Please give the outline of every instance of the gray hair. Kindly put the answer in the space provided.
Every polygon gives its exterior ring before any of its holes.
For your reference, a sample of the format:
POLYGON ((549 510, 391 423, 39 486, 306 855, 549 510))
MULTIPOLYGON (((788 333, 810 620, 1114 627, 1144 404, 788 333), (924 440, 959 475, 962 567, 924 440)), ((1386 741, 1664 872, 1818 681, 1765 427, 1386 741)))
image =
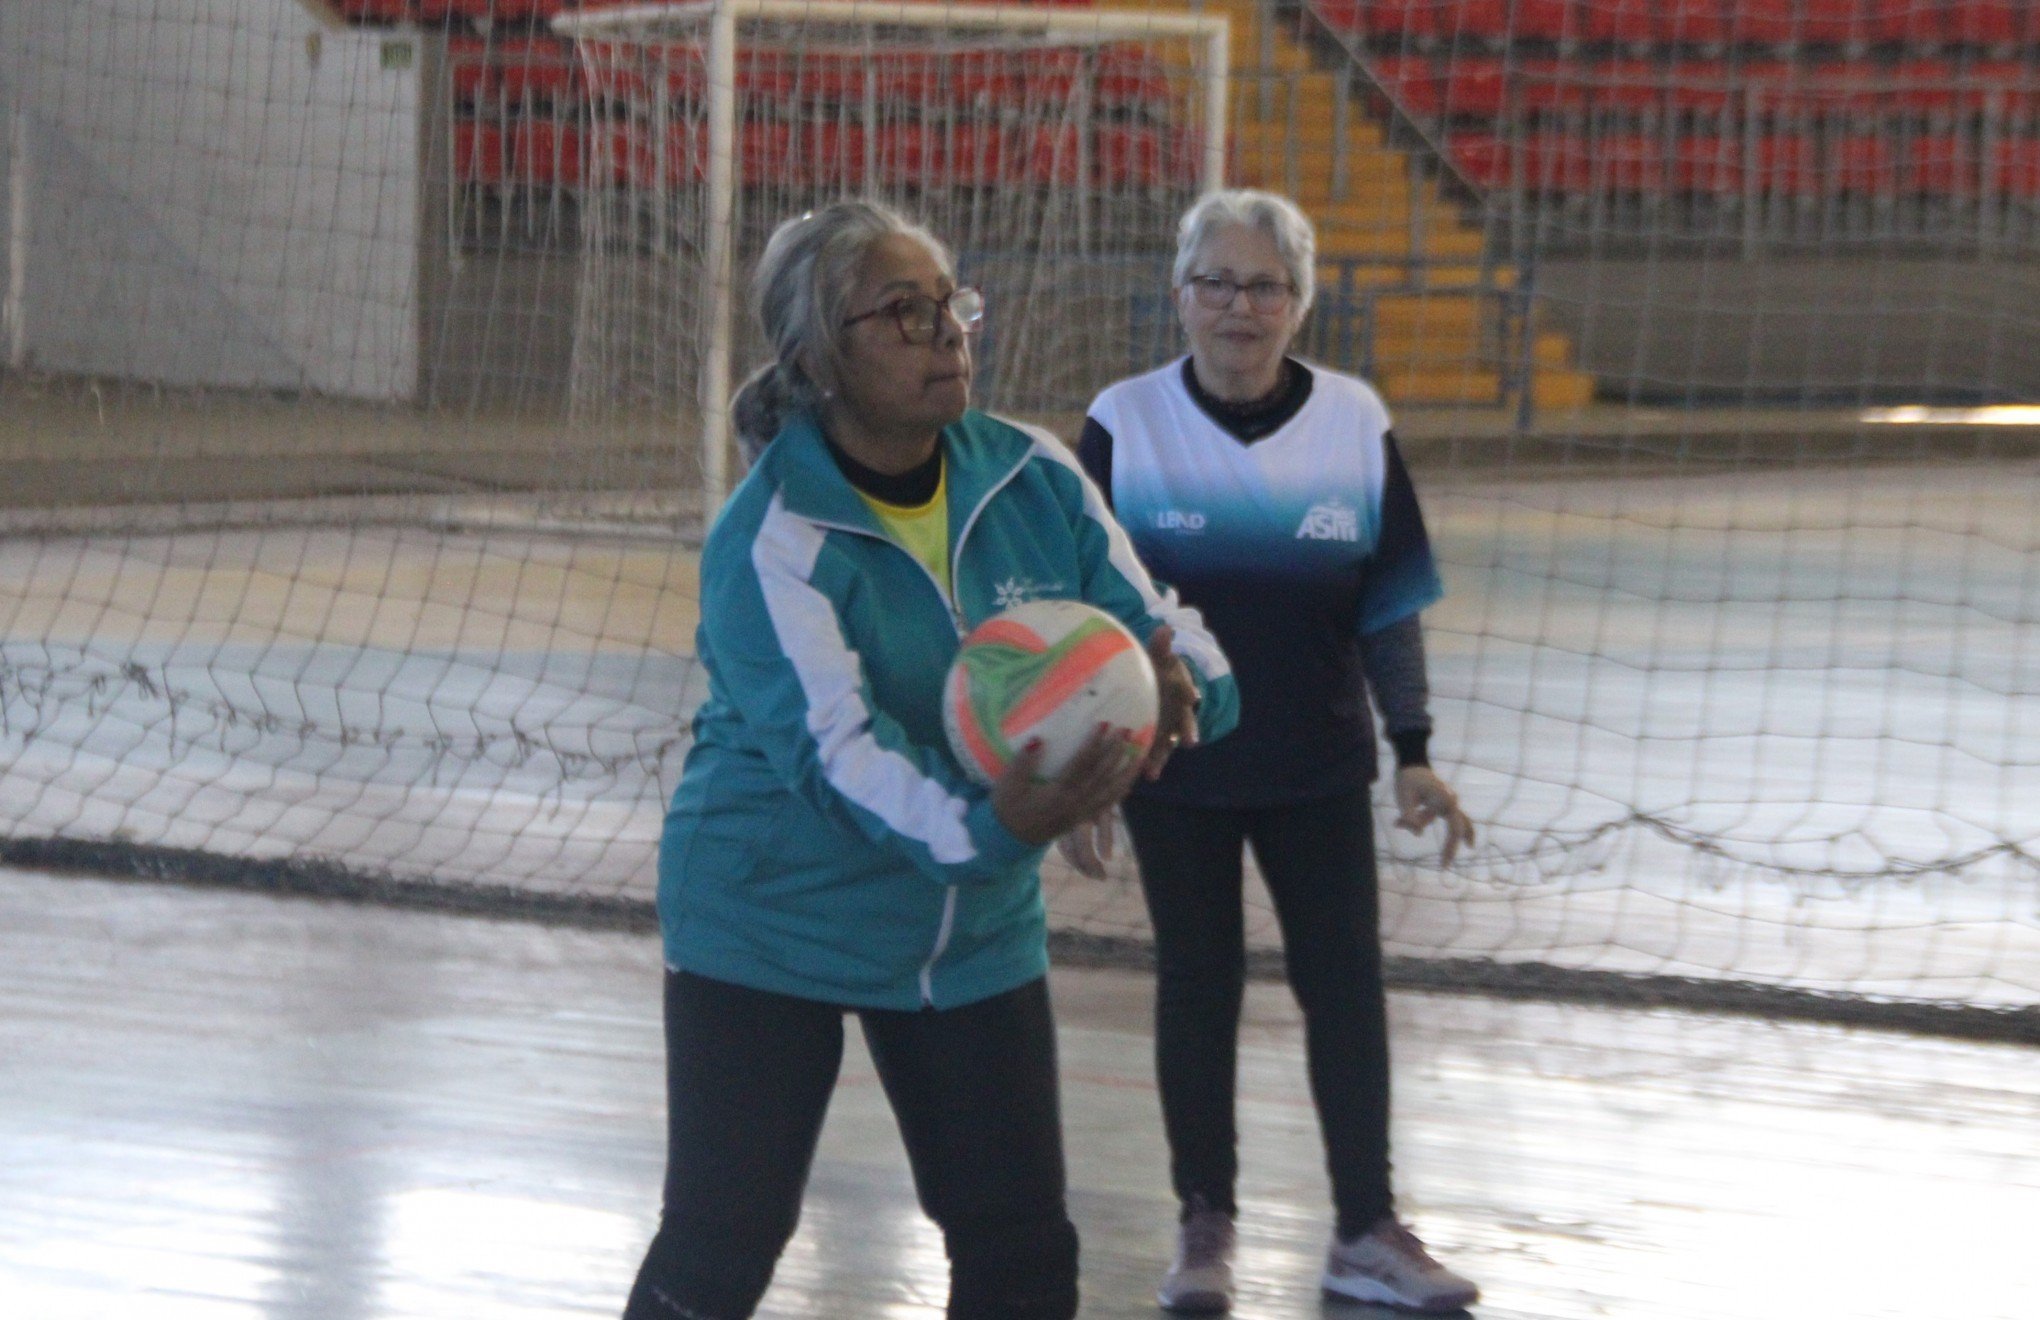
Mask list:
POLYGON ((802 413, 816 416, 841 379, 841 326, 865 256, 878 241, 893 235, 906 235, 923 243, 952 277, 954 261, 946 247, 924 228, 878 202, 845 199, 781 223, 770 238, 751 281, 751 304, 774 356, 738 389, 731 406, 734 429, 746 463, 753 462, 791 416, 802 413))
POLYGON ((1294 321, 1300 323, 1315 299, 1316 243, 1314 226, 1295 202, 1282 195, 1255 189, 1227 189, 1206 194, 1187 211, 1180 222, 1171 284, 1180 290, 1191 276, 1201 249, 1216 231, 1235 226, 1257 229, 1271 237, 1287 275, 1296 290, 1294 321))

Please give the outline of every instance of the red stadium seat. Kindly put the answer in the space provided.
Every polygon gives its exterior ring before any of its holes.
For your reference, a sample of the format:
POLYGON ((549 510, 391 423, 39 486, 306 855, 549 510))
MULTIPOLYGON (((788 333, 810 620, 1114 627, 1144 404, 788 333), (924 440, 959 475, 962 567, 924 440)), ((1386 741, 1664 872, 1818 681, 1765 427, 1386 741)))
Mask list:
POLYGON ((1662 108, 1665 100, 1665 74, 1661 66, 1649 61, 1637 60, 1615 60, 1593 66, 1594 90, 1592 100, 1596 109, 1610 109, 1631 114, 1654 112, 1662 108))
POLYGON ((1896 191, 1897 173, 1890 143, 1884 138, 1864 134, 1840 137, 1829 142, 1825 165, 1826 192, 1857 197, 1888 197, 1896 191))
POLYGON ((1667 183, 1663 147, 1659 138, 1652 134, 1613 134, 1599 138, 1593 145, 1593 162, 1600 190, 1631 194, 1654 194, 1664 192, 1667 183))
POLYGON ((1745 189, 1746 173, 1742 141, 1739 136, 1687 135, 1677 139, 1674 152, 1674 187, 1682 192, 1720 197, 1741 195, 1745 189))
POLYGON ((1793 43, 1799 39, 1797 0, 1734 0, 1731 6, 1733 39, 1739 43, 1781 45, 1793 43))
POLYGON ((501 186, 509 174, 504 133, 498 125, 463 119, 454 123, 454 174, 463 183, 476 183, 491 187, 501 186))
POLYGON ((1658 11, 1658 33, 1661 40, 1673 44, 1703 46, 1722 46, 1733 38, 1733 29, 1730 7, 1735 0, 1660 0, 1658 11))
POLYGON ((1574 0, 1516 0, 1514 35, 1516 39, 1549 42, 1567 42, 1576 40, 1580 37, 1579 21, 1581 16, 1574 0))
POLYGON ((515 132, 512 169, 515 183, 539 187, 578 187, 583 182, 587 143, 584 131, 577 125, 540 118, 520 122, 515 132))
POLYGON ((1167 73, 1153 57, 1138 48, 1106 47, 1098 52, 1094 85, 1097 107, 1132 110, 1166 104, 1172 94, 1167 73))
POLYGON ((1451 97, 1446 80, 1440 75, 1433 60, 1427 55, 1388 55, 1375 60, 1374 71, 1383 89, 1412 115, 1429 116, 1459 112, 1459 106, 1449 105, 1451 97))
POLYGON ((418 18, 418 0, 340 0, 338 7, 342 17, 355 22, 367 24, 386 24, 416 22, 418 18))
POLYGON ((1022 98, 1024 82, 1020 63, 999 52, 961 52, 945 60, 950 100, 955 104, 1007 103, 1022 98))
POLYGON ((1487 190, 1506 188, 1513 186, 1512 156, 1507 143, 1486 133, 1454 133, 1448 138, 1447 149, 1459 173, 1471 184, 1487 190))
POLYGON ((1527 188, 1534 192, 1579 195, 1592 192, 1595 185, 1594 161, 1590 145, 1584 136, 1568 134, 1546 134, 1530 138, 1524 144, 1523 174, 1527 188))
POLYGON ((875 161, 879 176, 889 181, 907 183, 940 176, 945 136, 940 126, 927 122, 893 122, 879 125, 873 138, 875 161))
POLYGON ((1005 181, 1005 164, 1008 154, 1004 133, 993 125, 963 124, 956 126, 942 147, 946 154, 942 167, 951 181, 960 186, 991 186, 1005 181))
POLYGON ((2035 22, 2032 0, 1951 0, 1948 18, 1949 35, 1952 40, 1973 46, 2008 46, 2040 38, 2040 25, 2035 22))
POLYGON ((1041 185, 1068 186, 1079 181, 1080 152, 1077 131, 1074 125, 1058 125, 1038 125, 1026 132, 1017 161, 1022 171, 1020 181, 1041 185))
POLYGON ((1873 42, 1919 48, 1934 48, 1951 38, 1947 0, 1868 0, 1870 38, 1873 42))
POLYGON ((1917 59, 1901 62, 1892 68, 1892 103, 1909 114, 1927 114, 1953 111, 1957 105, 1957 73, 1949 61, 1934 59, 1917 59))
POLYGON ((1435 22, 1437 35, 1443 39, 1467 39, 1493 45, 1505 44, 1510 38, 1509 0, 1458 0, 1447 13, 1440 15, 1435 22))
POLYGON ((1309 0, 1310 11, 1331 31, 1338 34, 1363 35, 1367 32, 1365 17, 1366 0, 1309 0))
POLYGON ((2023 200, 2040 199, 2040 139, 2012 139, 1996 143, 1991 164, 1991 178, 1994 189, 2002 194, 2023 200))
POLYGON ((1338 24, 1343 28, 1375 39, 1399 39, 1405 42, 1428 42, 1438 37, 1441 0, 1361 0, 1355 7, 1357 21, 1338 24))
POLYGON ((1658 27, 1654 0, 1584 0, 1584 12, 1581 18, 1582 33, 1587 40, 1632 45, 1645 45, 1656 39, 1658 27))
POLYGON ((1509 113, 1510 90, 1504 62, 1498 58, 1485 59, 1462 57, 1450 61, 1443 89, 1444 111, 1450 115, 1490 119, 1500 118, 1509 113))
POLYGON ((1966 199, 1978 196, 1981 184, 1980 160, 1970 138, 1955 136, 1925 136, 1912 141, 1899 173, 1898 190, 1905 195, 1966 199))
POLYGON ((1801 0, 1800 39, 1806 42, 1823 45, 1855 47, 1867 46, 1871 39, 1869 0, 1801 0))
POLYGON ((633 101, 649 98, 649 90, 643 70, 627 53, 629 48, 601 43, 591 43, 587 48, 588 57, 584 64, 587 89, 591 96, 604 100, 633 101))
POLYGON ((1094 182, 1110 186, 1142 185, 1153 186, 1168 182, 1163 140, 1159 130, 1152 126, 1105 125, 1095 130, 1092 157, 1094 182))
POLYGON ((738 166, 740 178, 747 184, 771 184, 847 188, 861 187, 866 177, 865 135, 862 126, 830 122, 793 124, 783 120, 744 123, 738 129, 738 166))
POLYGON ((651 125, 637 121, 623 121, 590 129, 585 137, 590 173, 595 182, 630 183, 645 187, 670 187, 706 178, 707 137, 705 124, 693 124, 689 133, 680 125, 668 125, 665 130, 665 173, 660 173, 651 125))
POLYGON ((565 7, 560 0, 418 0, 419 17, 424 21, 436 22, 452 19, 465 20, 480 19, 519 22, 549 19, 565 7))
POLYGON ((1077 52, 1066 50, 1048 50, 1030 53, 1022 59, 1019 68, 1019 84, 1015 93, 1021 100, 1036 102, 1067 102, 1075 90, 1081 71, 1081 57, 1077 52))
POLYGON ((1967 113, 1997 113, 2013 120, 2040 112, 2040 83, 2027 66, 2013 61, 1978 62, 1970 66, 1955 90, 1957 109, 1967 113))
POLYGON ((500 85, 496 70, 488 57, 487 42, 481 37, 456 36, 447 41, 447 62, 456 100, 464 104, 491 98, 499 94, 500 85))
POLYGON ((1674 64, 1667 75, 1667 94, 1671 113, 1701 116, 1715 116, 1739 106, 1743 99, 1727 65, 1717 61, 1682 60, 1674 64))
POLYGON ((1773 134, 1760 139, 1757 144, 1756 174, 1761 190, 1769 195, 1801 198, 1817 196, 1821 191, 1814 140, 1810 137, 1790 134, 1773 134))
POLYGON ((1886 69, 1870 61, 1837 61, 1814 66, 1801 83, 1815 113, 1825 119, 1848 115, 1867 115, 1888 111, 1894 101, 1888 89, 1894 79, 1886 69))
POLYGON ((1580 66, 1574 61, 1542 59, 1521 61, 1517 77, 1517 100, 1523 111, 1551 113, 1585 109, 1589 101, 1589 85, 1581 76, 1580 66))
POLYGON ((566 98, 579 91, 578 62, 571 47, 552 38, 509 39, 499 43, 491 53, 495 85, 500 94, 509 100, 566 98))

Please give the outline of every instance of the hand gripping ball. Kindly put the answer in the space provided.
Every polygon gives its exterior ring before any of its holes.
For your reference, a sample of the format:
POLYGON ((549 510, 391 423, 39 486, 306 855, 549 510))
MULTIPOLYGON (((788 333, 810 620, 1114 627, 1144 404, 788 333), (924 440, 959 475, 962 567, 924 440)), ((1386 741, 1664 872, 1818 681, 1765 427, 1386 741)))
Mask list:
POLYGON ((1119 730, 1139 755, 1144 755, 1155 737, 1159 703, 1156 677, 1145 651, 1132 633, 1106 612, 1078 600, 1040 600, 1014 606, 981 623, 967 634, 947 676, 943 701, 945 726, 954 755, 975 779, 988 784, 1000 778, 1021 747, 1038 737, 1044 746, 1038 774, 1047 779, 1058 775, 1101 722, 1119 730))

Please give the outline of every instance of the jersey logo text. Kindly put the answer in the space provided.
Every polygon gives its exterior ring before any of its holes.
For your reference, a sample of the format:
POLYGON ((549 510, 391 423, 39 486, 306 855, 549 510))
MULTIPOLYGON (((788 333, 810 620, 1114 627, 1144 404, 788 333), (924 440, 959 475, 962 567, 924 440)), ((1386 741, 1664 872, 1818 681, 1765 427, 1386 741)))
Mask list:
POLYGON ((1349 506, 1337 503, 1322 503, 1312 507, 1305 515, 1295 534, 1298 539, 1328 540, 1356 542, 1360 539, 1357 511, 1349 506))

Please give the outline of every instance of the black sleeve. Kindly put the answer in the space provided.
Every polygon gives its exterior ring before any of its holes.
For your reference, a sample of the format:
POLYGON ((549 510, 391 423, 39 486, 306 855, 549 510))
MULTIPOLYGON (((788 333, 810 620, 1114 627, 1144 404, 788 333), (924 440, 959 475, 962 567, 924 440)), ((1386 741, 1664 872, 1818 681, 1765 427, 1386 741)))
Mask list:
POLYGON ((1112 434, 1093 418, 1087 416, 1076 449, 1076 454, 1081 465, 1100 490, 1108 507, 1112 507, 1112 465, 1114 440, 1112 434))
POLYGON ((1383 729, 1395 752, 1399 768, 1428 765, 1428 743, 1432 725, 1428 710, 1427 668, 1419 616, 1411 615, 1360 638, 1361 657, 1368 684, 1382 715, 1383 729))

